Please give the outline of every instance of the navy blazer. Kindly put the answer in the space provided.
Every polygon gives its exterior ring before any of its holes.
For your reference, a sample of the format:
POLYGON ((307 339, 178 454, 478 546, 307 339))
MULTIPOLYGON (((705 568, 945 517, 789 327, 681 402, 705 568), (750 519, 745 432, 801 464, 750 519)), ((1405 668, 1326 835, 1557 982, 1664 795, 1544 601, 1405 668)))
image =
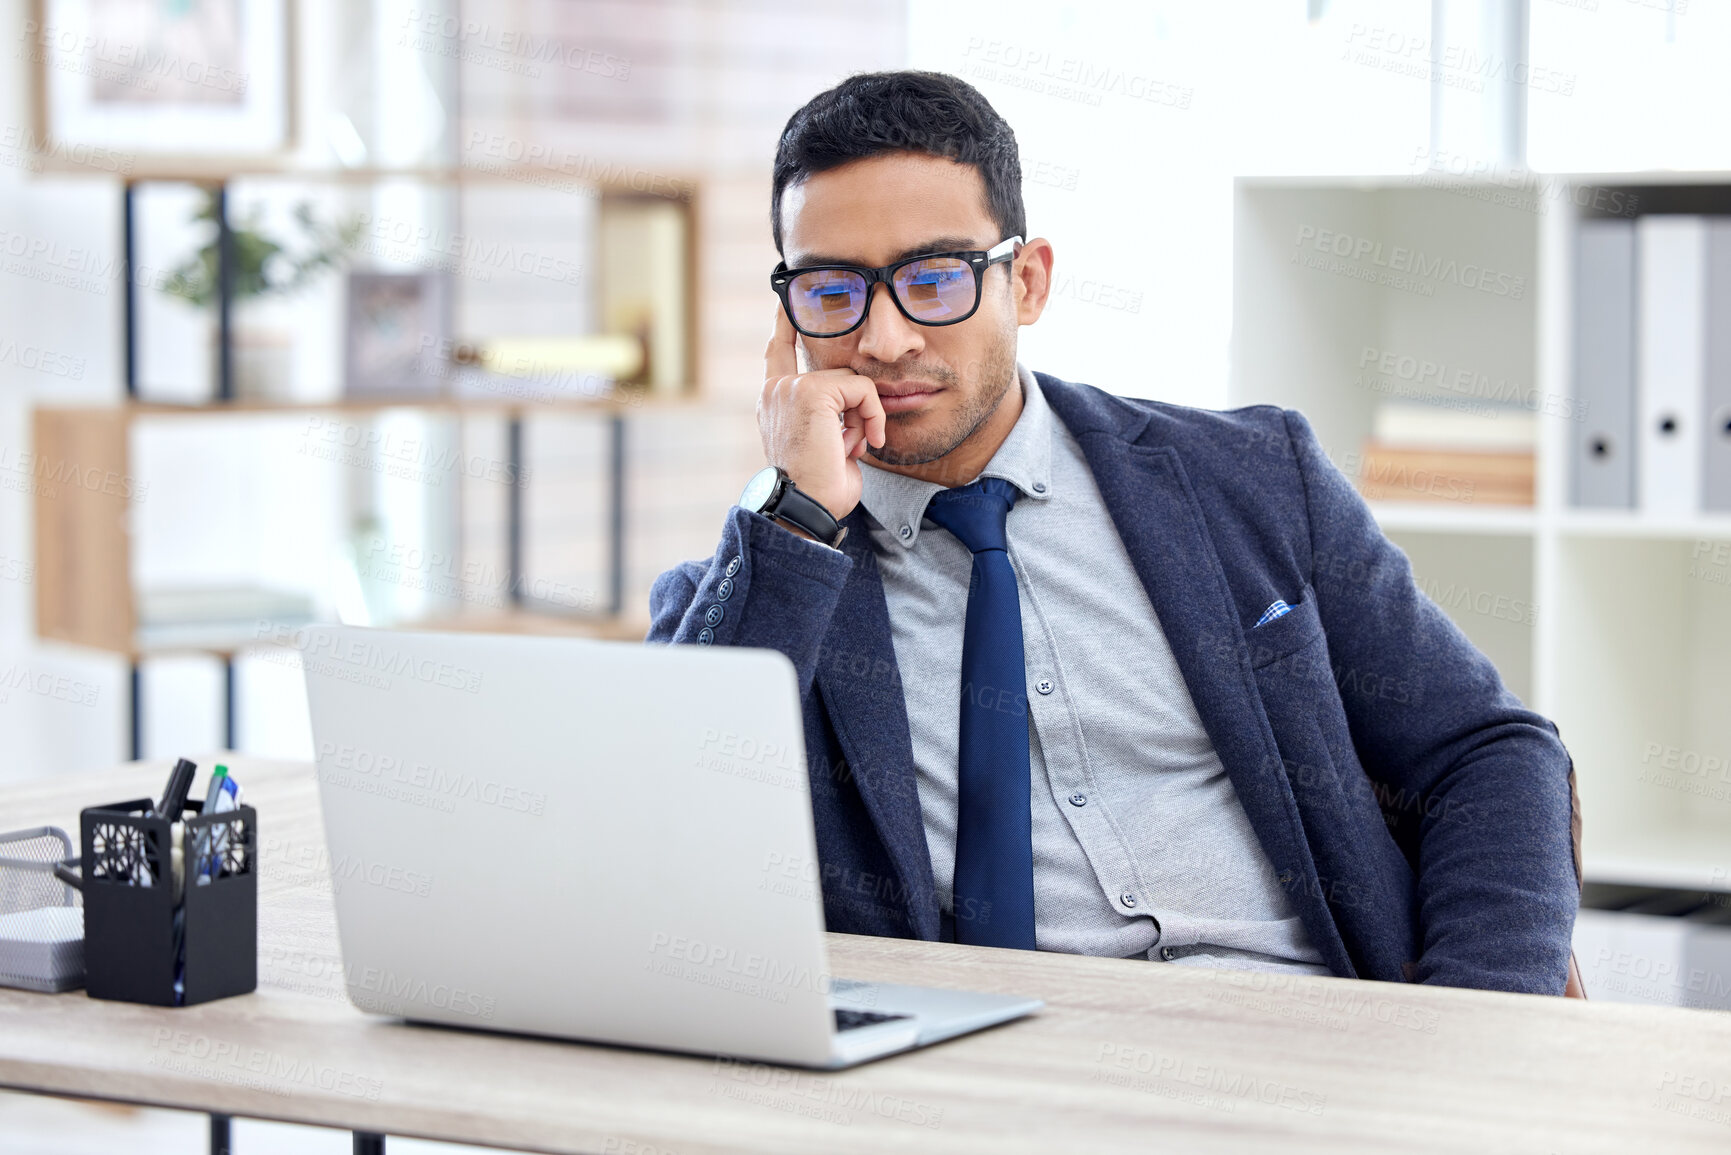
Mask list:
MULTIPOLYGON (((1578 823, 1572 764, 1554 726, 1507 691, 1490 663, 1414 583, 1406 557, 1382 535, 1364 501, 1328 459, 1301 414, 1265 405, 1221 413, 1117 396, 1036 373, 1049 405, 1077 439, 1239 800, 1316 948, 1336 976, 1562 994, 1579 894, 1578 823), (1293 610, 1257 628, 1254 624, 1276 598, 1293 610)), ((813 546, 758 514, 734 507, 713 557, 664 572, 652 587, 650 641, 771 647, 791 658, 799 676, 825 916, 831 931, 929 939, 952 936, 936 895, 917 788, 902 684, 863 508, 852 511, 842 553, 813 546)))

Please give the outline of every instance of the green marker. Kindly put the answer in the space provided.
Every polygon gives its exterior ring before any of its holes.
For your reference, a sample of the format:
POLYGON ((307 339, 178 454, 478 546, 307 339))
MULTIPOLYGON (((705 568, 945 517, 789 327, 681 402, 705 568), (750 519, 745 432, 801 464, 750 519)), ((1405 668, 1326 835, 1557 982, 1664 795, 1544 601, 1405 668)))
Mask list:
POLYGON ((204 808, 203 813, 207 814, 211 812, 210 808, 219 796, 222 780, 228 775, 227 767, 222 764, 216 764, 204 800, 204 808))
MULTIPOLYGON (((227 766, 218 763, 214 768, 201 808, 201 815, 213 814, 215 803, 221 798, 223 781, 227 776, 227 766)), ((211 848, 211 830, 200 830, 196 848, 200 870, 197 884, 202 885, 208 883, 210 867, 209 856, 211 848)), ((226 845, 226 831, 219 835, 218 848, 226 845)))

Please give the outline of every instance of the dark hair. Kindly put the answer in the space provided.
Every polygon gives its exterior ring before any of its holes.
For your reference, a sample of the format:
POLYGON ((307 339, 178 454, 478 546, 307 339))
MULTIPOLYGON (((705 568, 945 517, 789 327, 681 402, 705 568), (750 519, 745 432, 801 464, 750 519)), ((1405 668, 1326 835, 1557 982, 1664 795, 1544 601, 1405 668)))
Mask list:
POLYGON ((771 220, 773 239, 779 253, 783 247, 780 200, 785 189, 824 171, 855 161, 897 151, 915 151, 974 166, 984 181, 987 211, 1000 231, 994 241, 1013 235, 1027 236, 1020 164, 1014 132, 977 89, 957 77, 937 72, 904 70, 856 74, 810 100, 790 117, 779 139, 773 170, 771 220))

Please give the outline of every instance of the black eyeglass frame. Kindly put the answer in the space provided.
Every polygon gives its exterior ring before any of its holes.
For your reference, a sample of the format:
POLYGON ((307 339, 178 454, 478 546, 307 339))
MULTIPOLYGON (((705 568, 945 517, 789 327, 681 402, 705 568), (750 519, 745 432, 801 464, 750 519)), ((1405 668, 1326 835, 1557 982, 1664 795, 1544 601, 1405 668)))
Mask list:
POLYGON ((884 283, 898 310, 912 323, 930 327, 939 327, 961 323, 975 314, 983 297, 983 278, 985 270, 996 264, 1016 258, 1024 242, 1020 235, 1007 238, 988 250, 951 251, 920 254, 877 268, 844 264, 822 264, 789 269, 782 260, 770 274, 771 286, 776 293, 791 324, 802 335, 817 339, 827 339, 847 335, 863 325, 868 317, 875 295, 875 284, 884 283), (962 258, 974 274, 975 294, 973 304, 964 315, 944 320, 926 321, 912 315, 897 293, 893 278, 896 271, 910 264, 945 257, 962 258), (795 317, 787 294, 792 280, 800 274, 820 271, 850 271, 861 275, 866 280, 866 301, 860 317, 852 326, 838 332, 814 333, 801 326, 795 317))

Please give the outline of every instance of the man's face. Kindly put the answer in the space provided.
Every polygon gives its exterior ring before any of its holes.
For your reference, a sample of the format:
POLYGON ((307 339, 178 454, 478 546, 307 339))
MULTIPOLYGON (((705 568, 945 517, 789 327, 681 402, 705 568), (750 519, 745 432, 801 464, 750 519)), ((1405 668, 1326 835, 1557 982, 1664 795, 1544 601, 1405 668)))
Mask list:
MULTIPOLYGON (((887 465, 914 465, 941 459, 969 438, 992 415, 1014 381, 1017 326, 1037 318, 1044 299, 1044 278, 1035 301, 1013 271, 1022 261, 985 270, 979 309, 965 321, 947 326, 923 326, 910 321, 898 310, 886 284, 874 285, 869 314, 860 328, 838 338, 797 337, 812 369, 847 368, 874 381, 887 416, 885 446, 868 452, 887 465)), ((1003 239, 987 211, 983 179, 975 167, 906 151, 856 161, 818 174, 784 191, 781 207, 787 267, 840 263, 877 267, 923 253, 990 249, 1003 239)))

